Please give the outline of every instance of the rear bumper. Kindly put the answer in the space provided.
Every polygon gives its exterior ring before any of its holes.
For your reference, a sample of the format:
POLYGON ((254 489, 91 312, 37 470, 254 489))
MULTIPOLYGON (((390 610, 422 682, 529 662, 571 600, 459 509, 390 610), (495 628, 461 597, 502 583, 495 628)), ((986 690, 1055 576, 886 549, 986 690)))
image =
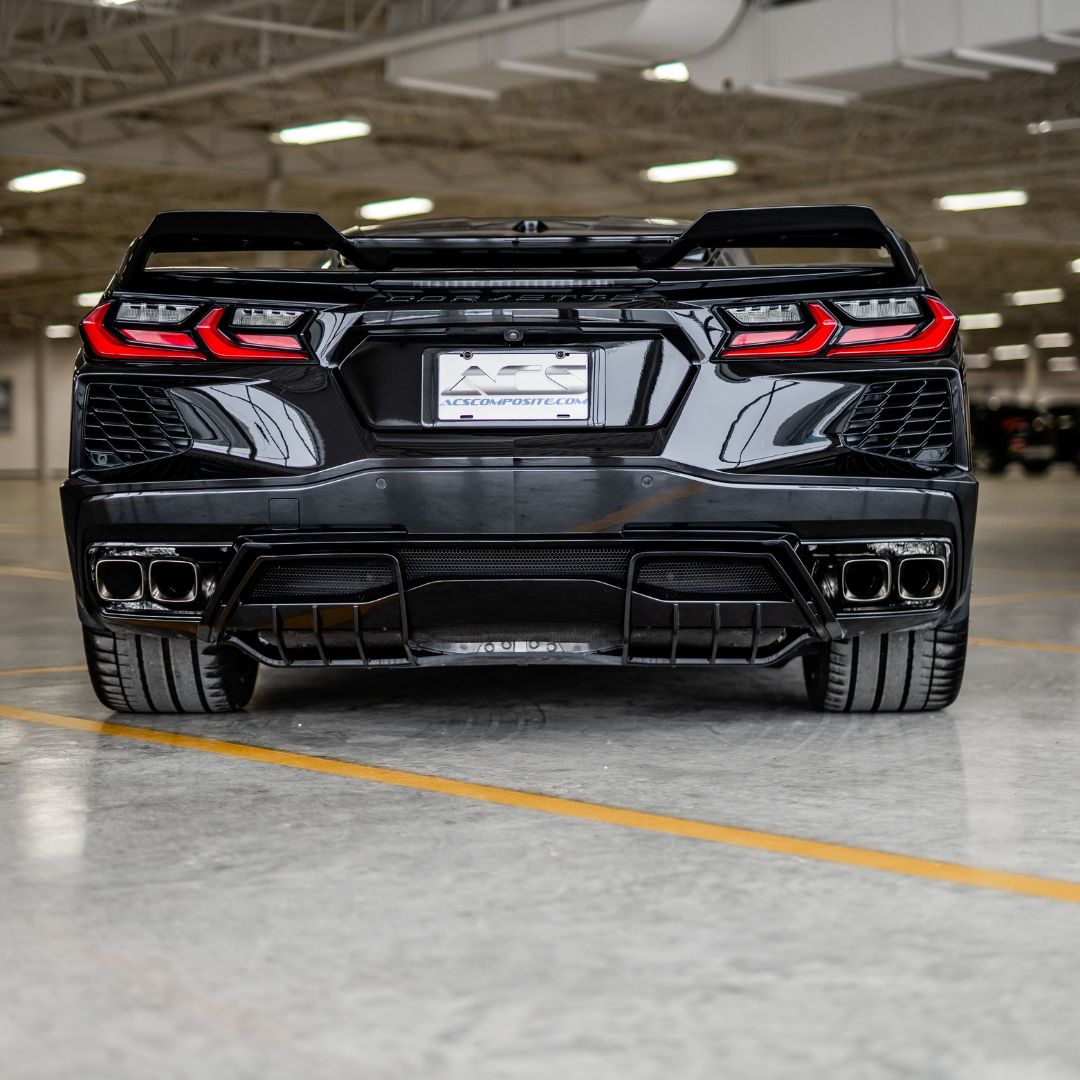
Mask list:
POLYGON ((658 462, 639 465, 402 464, 395 460, 305 480, 106 488, 74 481, 65 485, 63 499, 82 619, 108 629, 198 636, 210 644, 230 643, 256 653, 265 663, 435 664, 465 662, 776 663, 831 638, 944 623, 966 604, 976 491, 974 480, 885 480, 772 477, 723 478, 691 474, 658 462), (949 589, 935 604, 845 612, 825 593, 815 560, 824 550, 856 549, 860 543, 935 538, 949 546, 949 589), (206 569, 207 588, 196 611, 152 604, 109 606, 96 597, 89 554, 97 545, 158 552, 194 545, 220 553, 206 569), (466 543, 516 548, 543 543, 581 549, 603 544, 625 553, 621 575, 488 575, 481 559, 472 570, 411 580, 407 552, 427 543, 446 550, 466 543), (256 604, 247 593, 260 565, 287 557, 302 560, 328 556, 381 559, 394 583, 377 596, 262 597, 256 604), (780 589, 755 594, 752 585, 724 595, 659 597, 636 584, 635 569, 665 553, 694 559, 733 560, 764 569, 780 589))

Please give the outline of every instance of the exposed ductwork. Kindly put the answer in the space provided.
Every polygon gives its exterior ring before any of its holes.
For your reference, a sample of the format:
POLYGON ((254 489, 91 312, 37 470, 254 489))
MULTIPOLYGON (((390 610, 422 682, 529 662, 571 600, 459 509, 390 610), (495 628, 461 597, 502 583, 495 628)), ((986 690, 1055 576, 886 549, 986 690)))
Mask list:
POLYGON ((745 90, 798 100, 843 104, 854 96, 900 90, 950 79, 985 80, 1008 69, 1053 75, 1058 63, 1080 58, 1080 0, 874 0, 810 0, 778 6, 753 6, 732 37, 688 60, 692 82, 705 91, 745 90))
POLYGON ((622 65, 643 66, 675 58, 688 62, 693 82, 708 92, 738 90, 797 100, 843 105, 859 95, 902 90, 949 79, 987 80, 999 71, 1017 70, 1053 75, 1059 63, 1080 57, 1080 0, 803 0, 797 3, 769 4, 738 0, 601 0, 578 11, 556 11, 541 3, 518 12, 518 25, 495 28, 396 53, 387 60, 387 80, 403 86, 491 100, 508 88, 549 79, 593 81, 603 69, 622 65))
POLYGON ((627 65, 636 67, 693 54, 718 42, 735 24, 747 4, 742 0, 620 0, 592 5, 590 9, 554 14, 545 11, 546 4, 535 5, 535 18, 516 27, 500 28, 401 53, 387 59, 387 81, 411 88, 492 99, 502 90, 544 80, 594 81, 602 69, 627 65))

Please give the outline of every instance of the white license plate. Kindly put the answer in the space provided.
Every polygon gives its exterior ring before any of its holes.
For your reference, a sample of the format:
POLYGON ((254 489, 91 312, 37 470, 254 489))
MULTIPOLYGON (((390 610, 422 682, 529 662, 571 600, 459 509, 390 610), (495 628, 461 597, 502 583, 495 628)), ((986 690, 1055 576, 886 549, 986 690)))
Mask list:
POLYGON ((437 421, 448 422, 510 424, 544 422, 588 421, 589 417, 589 353, 582 351, 531 351, 511 350, 477 352, 461 351, 437 353, 436 361, 437 421))

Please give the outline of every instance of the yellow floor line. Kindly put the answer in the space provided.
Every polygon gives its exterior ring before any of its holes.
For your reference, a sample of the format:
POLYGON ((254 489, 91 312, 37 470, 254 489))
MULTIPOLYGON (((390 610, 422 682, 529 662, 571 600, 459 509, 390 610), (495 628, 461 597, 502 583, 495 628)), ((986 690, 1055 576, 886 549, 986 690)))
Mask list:
POLYGON ((1048 643, 977 637, 969 637, 968 644, 974 646, 992 647, 1080 655, 1080 645, 1076 645, 1064 643, 1048 643))
POLYGON ((88 669, 84 663, 74 665, 67 665, 5 669, 0 669, 0 677, 12 677, 45 674, 73 672, 83 672, 88 669))
POLYGON ((31 578, 44 580, 70 582, 71 578, 70 572, 30 567, 0 565, 0 575, 31 578))
POLYGON ((1033 602, 1043 600, 1074 598, 1080 597, 1080 589, 1058 589, 1044 591, 997 595, 978 595, 971 598, 972 606, 1007 603, 1033 602))
POLYGON ((131 740, 451 796, 605 824, 878 871, 1060 901, 1080 903, 1080 883, 942 861, 652 813, 519 790, 209 738, 36 711, 0 704, 0 718, 131 740))

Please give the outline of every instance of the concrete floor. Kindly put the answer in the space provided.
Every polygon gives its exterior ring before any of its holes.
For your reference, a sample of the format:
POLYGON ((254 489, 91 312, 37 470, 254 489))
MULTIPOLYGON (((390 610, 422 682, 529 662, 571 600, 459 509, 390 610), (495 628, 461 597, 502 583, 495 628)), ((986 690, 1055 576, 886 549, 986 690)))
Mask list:
MULTIPOLYGON (((486 1078, 582 1080, 743 1077, 1049 1079, 1080 1076, 1080 904, 800 858, 87 732, 0 718, 0 1070, 6 1078, 486 1078)), ((975 644, 962 698, 944 714, 823 717, 804 710, 799 671, 441 670, 418 673, 264 672, 251 712, 231 717, 149 718, 148 726, 790 835, 1080 882, 1080 476, 1066 469, 1045 478, 995 477, 983 488, 973 634, 1052 648, 975 644)), ((82 664, 52 483, 0 483, 0 670, 82 664)), ((0 676, 0 705, 105 720, 80 670, 0 676)))

